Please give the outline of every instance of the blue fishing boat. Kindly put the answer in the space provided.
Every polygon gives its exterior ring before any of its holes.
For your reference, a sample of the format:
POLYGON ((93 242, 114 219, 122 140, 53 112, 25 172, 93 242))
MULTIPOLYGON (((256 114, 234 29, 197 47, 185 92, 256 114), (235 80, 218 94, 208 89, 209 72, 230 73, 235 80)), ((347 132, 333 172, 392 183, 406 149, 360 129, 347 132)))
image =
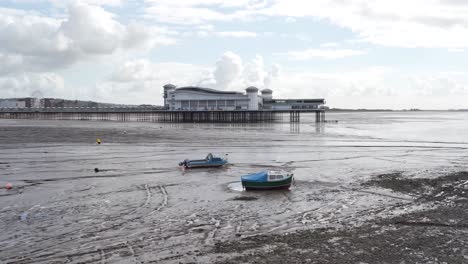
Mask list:
POLYGON ((246 175, 241 177, 242 186, 247 190, 255 190, 276 189, 287 189, 290 187, 293 180, 293 173, 287 173, 276 171, 263 171, 257 173, 246 175))
POLYGON ((228 163, 228 162, 227 158, 214 157, 210 152, 205 159, 199 160, 192 160, 186 159, 178 164, 180 165, 178 166, 182 166, 186 168, 192 168, 213 167, 220 167, 228 163))

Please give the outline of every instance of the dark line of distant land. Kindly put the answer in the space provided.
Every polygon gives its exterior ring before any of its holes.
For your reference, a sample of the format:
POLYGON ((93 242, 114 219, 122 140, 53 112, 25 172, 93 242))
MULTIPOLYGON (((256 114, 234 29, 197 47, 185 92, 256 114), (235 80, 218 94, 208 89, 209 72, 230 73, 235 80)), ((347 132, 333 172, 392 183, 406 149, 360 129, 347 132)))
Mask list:
POLYGON ((468 112, 468 109, 402 109, 398 110, 390 109, 356 109, 334 108, 330 108, 325 110, 328 112, 421 112, 440 111, 461 112, 468 112))

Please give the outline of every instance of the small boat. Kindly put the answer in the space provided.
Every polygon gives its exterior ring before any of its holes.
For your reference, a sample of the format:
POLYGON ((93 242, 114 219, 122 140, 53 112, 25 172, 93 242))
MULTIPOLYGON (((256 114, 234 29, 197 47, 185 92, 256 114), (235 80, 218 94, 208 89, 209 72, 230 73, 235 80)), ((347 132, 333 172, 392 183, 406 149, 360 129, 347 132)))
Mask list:
POLYGON ((201 160, 190 160, 186 159, 178 164, 180 165, 178 166, 182 166, 186 168, 192 168, 213 167, 220 167, 228 163, 228 162, 227 158, 214 157, 210 152, 205 159, 201 160))
POLYGON ((293 181, 293 173, 286 173, 278 171, 263 171, 257 173, 246 175, 241 177, 242 186, 247 190, 254 190, 275 189, 288 189, 293 181))

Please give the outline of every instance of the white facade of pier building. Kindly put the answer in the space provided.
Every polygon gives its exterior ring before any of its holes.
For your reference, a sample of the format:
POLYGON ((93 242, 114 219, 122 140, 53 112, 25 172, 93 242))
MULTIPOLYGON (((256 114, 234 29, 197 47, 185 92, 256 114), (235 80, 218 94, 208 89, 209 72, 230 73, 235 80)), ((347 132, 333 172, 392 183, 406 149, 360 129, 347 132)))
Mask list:
POLYGON ((211 110, 275 110, 304 109, 315 109, 322 108, 325 103, 325 99, 273 99, 272 95, 273 91, 269 89, 263 89, 260 95, 258 88, 252 86, 247 88, 245 93, 234 91, 223 91, 207 88, 191 86, 178 88, 171 84, 164 85, 164 105, 167 110, 190 110, 194 111, 211 110))

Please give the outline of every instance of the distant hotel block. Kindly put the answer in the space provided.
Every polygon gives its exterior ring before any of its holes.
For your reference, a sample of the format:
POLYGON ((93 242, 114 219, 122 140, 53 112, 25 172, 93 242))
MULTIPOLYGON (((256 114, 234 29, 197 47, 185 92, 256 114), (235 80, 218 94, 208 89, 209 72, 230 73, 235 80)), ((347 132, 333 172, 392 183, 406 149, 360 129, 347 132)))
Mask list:
POLYGON ((273 91, 269 89, 263 89, 259 95, 259 89, 252 86, 247 88, 245 94, 240 92, 232 91, 222 91, 208 88, 194 87, 193 86, 177 88, 171 84, 164 85, 164 107, 169 110, 229 110, 248 110, 252 111, 261 110, 311 110, 324 108, 325 99, 273 99, 272 95, 273 91))

